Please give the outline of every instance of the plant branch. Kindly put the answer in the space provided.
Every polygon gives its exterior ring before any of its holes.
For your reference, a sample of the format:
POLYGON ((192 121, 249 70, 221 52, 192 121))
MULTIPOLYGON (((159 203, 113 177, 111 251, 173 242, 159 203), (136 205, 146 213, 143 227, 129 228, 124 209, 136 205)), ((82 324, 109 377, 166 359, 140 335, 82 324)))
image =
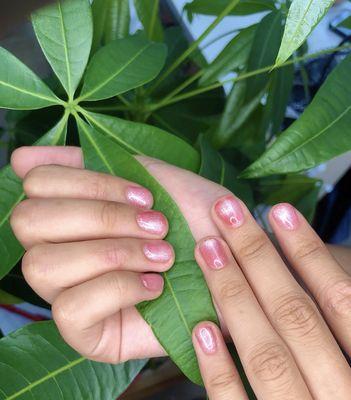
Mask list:
POLYGON ((217 17, 209 27, 200 35, 198 39, 194 41, 184 53, 164 72, 156 83, 151 87, 150 92, 154 90, 177 68, 197 49, 199 45, 218 24, 236 7, 240 0, 232 0, 223 10, 217 17))

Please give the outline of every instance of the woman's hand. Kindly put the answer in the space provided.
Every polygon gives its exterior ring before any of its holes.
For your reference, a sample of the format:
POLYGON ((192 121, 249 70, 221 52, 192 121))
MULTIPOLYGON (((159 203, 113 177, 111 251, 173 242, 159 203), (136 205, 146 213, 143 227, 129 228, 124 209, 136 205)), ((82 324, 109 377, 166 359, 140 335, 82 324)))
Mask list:
MULTIPOLYGON (((224 240, 217 237, 208 237, 199 243, 196 250, 196 258, 203 271, 215 301, 233 340, 253 390, 259 399, 286 399, 346 400, 350 398, 351 388, 351 369, 338 345, 337 340, 347 353, 351 356, 351 278, 331 255, 325 246, 300 213, 287 203, 274 206, 269 215, 270 223, 284 253, 292 268, 292 272, 300 277, 311 294, 312 298, 301 288, 268 238, 241 201, 230 195, 218 200, 212 210, 212 216, 224 240)), ((206 322, 198 325, 194 330, 194 343, 206 388, 211 400, 247 399, 243 386, 225 345, 220 331, 214 324, 206 322)))

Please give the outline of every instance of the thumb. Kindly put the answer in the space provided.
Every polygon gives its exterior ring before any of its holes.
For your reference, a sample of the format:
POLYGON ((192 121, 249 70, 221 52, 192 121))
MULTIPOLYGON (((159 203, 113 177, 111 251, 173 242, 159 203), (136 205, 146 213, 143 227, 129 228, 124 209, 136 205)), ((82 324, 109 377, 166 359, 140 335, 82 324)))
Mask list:
POLYGON ((11 165, 16 174, 22 179, 29 171, 38 166, 43 165, 48 165, 52 164, 66 166, 76 168, 83 168, 83 158, 81 149, 79 147, 61 146, 35 146, 31 147, 22 147, 17 149, 12 153, 11 160, 11 165))

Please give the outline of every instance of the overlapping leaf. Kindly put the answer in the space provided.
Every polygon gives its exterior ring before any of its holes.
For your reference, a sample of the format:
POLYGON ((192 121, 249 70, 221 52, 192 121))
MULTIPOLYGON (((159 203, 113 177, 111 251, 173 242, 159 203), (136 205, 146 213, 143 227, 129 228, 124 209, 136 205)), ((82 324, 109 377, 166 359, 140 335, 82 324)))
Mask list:
POLYGON ((148 38, 154 41, 163 41, 163 30, 161 22, 159 16, 159 10, 160 0, 134 0, 134 4, 139 18, 144 28, 148 38))
POLYGON ((112 142, 90 126, 79 120, 80 137, 87 168, 120 176, 138 183, 150 189, 154 195, 156 209, 164 213, 169 220, 170 228, 167 240, 173 245, 176 255, 175 263, 171 270, 164 273, 165 285, 163 294, 156 300, 140 304, 138 308, 143 317, 149 324, 158 339, 167 352, 187 376, 195 382, 200 383, 201 379, 192 343, 192 330, 197 323, 204 320, 216 321, 216 315, 209 292, 201 272, 194 258, 194 249, 195 243, 188 226, 177 206, 168 194, 134 157, 117 145, 112 142))
POLYGON ((265 153, 244 172, 243 177, 256 177, 282 173, 297 172, 311 168, 351 149, 351 93, 349 86, 351 63, 351 54, 341 62, 329 76, 310 105, 299 119, 288 128, 265 153))
MULTIPOLYGON (((23 254, 23 250, 14 235, 10 226, 9 219, 13 209, 18 203, 24 199, 23 189, 21 180, 14 173, 10 166, 7 166, 0 170, 0 261, 0 279, 5 276, 21 257, 23 254)), ((36 145, 63 145, 65 141, 67 116, 65 115, 60 122, 38 141, 37 140, 36 145)))
POLYGON ((70 348, 62 339, 53 322, 45 322, 29 325, 0 340, 0 400, 24 400, 28 399, 43 400, 97 400, 111 400, 117 398, 127 387, 145 365, 147 360, 131 361, 125 364, 113 365, 93 362, 84 358, 70 348))
POLYGON ((93 31, 91 11, 89 0, 57 0, 54 4, 41 9, 34 13, 32 18, 33 24, 38 40, 45 55, 51 66, 69 95, 72 98, 85 70, 89 56, 91 47, 93 31))

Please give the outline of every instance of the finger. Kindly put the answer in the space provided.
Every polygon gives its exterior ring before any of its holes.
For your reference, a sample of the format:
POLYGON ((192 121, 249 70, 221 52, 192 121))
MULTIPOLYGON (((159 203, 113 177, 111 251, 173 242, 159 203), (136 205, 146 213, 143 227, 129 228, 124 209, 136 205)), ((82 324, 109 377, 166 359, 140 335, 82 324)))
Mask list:
POLYGON ((232 360, 219 329, 212 322, 204 322, 196 326, 193 331, 193 341, 199 364, 201 373, 208 396, 210 400, 246 400, 247 396, 239 375, 232 360))
POLYGON ((109 175, 86 170, 62 166, 52 165, 40 166, 33 169, 25 176, 23 184, 24 190, 28 198, 73 198, 112 201, 126 203, 143 208, 151 208, 153 204, 153 198, 150 191, 138 185, 121 178, 109 175))
POLYGON ((172 246, 163 240, 148 241, 130 238, 123 238, 119 239, 107 239, 103 240, 57 244, 46 244, 33 247, 24 256, 22 262, 22 269, 25 279, 36 293, 50 304, 64 290, 112 271, 161 272, 168 270, 174 262, 174 252, 172 246))
POLYGON ((17 175, 22 178, 32 169, 41 165, 49 165, 51 164, 62 165, 75 168, 83 168, 83 157, 81 149, 77 147, 63 146, 35 146, 31 147, 22 147, 17 149, 12 153, 11 160, 11 165, 17 175))
POLYGON ((202 269, 210 290, 227 326, 253 389, 260 399, 283 399, 288 391, 291 399, 311 399, 310 395, 296 364, 288 348, 271 325, 264 313, 238 265, 232 256, 228 247, 224 241, 218 238, 208 238, 199 243, 195 252, 197 261, 202 269))
POLYGON ((291 265, 297 272, 303 280, 314 297, 317 301, 329 325, 339 341, 350 356, 351 354, 351 277, 346 273, 327 249, 323 242, 313 230, 302 215, 289 204, 281 204, 274 207, 271 211, 269 217, 272 228, 284 253, 291 265))
POLYGON ((53 304, 52 309, 54 319, 59 330, 66 342, 81 354, 91 359, 100 360, 116 363, 120 361, 122 339, 121 335, 122 315, 120 311, 143 301, 155 299, 163 292, 163 278, 157 274, 139 274, 130 272, 120 271, 118 272, 111 272, 67 290, 60 294, 53 304))
POLYGON ((160 212, 138 209, 134 207, 120 203, 103 201, 68 199, 30 199, 22 202, 15 208, 11 217, 11 226, 16 236, 25 248, 30 248, 37 244, 50 242, 54 243, 63 242, 68 242, 121 237, 134 237, 156 239, 162 239, 168 232, 168 221, 160 212))
POLYGON ((298 284, 286 267, 277 251, 266 235, 253 218, 243 202, 230 195, 218 200, 213 209, 213 218, 232 251, 262 307, 274 327, 289 347, 302 373, 313 396, 319 399, 329 399, 334 396, 336 387, 341 398, 347 398, 350 389, 348 384, 350 371, 345 359, 328 327, 323 319, 314 303, 298 284))

